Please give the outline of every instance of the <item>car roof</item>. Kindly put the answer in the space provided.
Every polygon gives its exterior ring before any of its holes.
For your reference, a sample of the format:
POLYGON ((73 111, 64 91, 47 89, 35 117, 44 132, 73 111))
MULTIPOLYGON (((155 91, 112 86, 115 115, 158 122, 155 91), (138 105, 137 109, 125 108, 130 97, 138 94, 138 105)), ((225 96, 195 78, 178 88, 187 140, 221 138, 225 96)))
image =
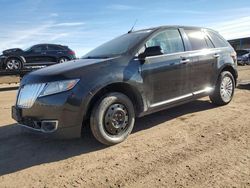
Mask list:
POLYGON ((68 47, 66 45, 54 44, 46 43, 42 43, 40 44, 36 44, 32 46, 43 45, 50 45, 64 47, 68 47))
POLYGON ((163 29, 168 28, 176 28, 191 29, 203 29, 210 30, 216 32, 218 32, 214 30, 209 28, 195 26, 191 26, 175 25, 164 25, 162 26, 154 27, 138 30, 132 32, 137 32, 150 30, 154 31, 163 29))

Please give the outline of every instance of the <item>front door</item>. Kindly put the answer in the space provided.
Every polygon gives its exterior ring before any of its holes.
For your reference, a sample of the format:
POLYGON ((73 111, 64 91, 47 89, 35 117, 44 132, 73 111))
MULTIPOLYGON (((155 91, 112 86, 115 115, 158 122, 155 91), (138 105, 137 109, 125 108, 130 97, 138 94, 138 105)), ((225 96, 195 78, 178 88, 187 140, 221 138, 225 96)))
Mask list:
POLYGON ((182 38, 178 29, 174 28, 170 28, 160 32, 154 36, 146 42, 146 47, 159 46, 161 47, 164 53, 163 55, 147 57, 146 58, 144 63, 141 67, 141 75, 143 79, 144 84, 144 88, 151 107, 155 107, 159 106, 173 103, 182 100, 184 100, 189 97, 192 97, 189 80, 190 64, 192 60, 185 51, 182 38))
POLYGON ((32 65, 35 64, 33 65, 45 64, 43 63, 47 61, 47 45, 37 45, 33 47, 30 50, 26 51, 24 56, 28 65, 32 65))

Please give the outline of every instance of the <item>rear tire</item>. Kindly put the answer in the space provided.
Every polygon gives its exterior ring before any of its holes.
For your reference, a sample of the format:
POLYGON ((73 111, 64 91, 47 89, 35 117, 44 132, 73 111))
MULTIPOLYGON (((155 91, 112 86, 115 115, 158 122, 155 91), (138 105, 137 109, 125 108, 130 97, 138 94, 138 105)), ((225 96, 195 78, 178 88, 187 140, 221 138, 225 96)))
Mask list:
POLYGON ((124 141, 128 137, 132 130, 134 126, 135 120, 135 116, 134 107, 130 99, 126 95, 117 92, 113 92, 106 95, 105 97, 101 99, 95 104, 91 114, 90 123, 90 127, 93 134, 96 139, 100 142, 106 145, 112 145, 120 143, 124 141))
POLYGON ((226 71, 223 71, 220 75, 215 88, 214 92, 209 96, 211 101, 215 104, 220 106, 225 105, 231 102, 232 99, 234 94, 235 86, 235 80, 233 76, 230 72, 226 71))
POLYGON ((69 59, 65 57, 61 57, 60 59, 59 57, 58 63, 63 63, 69 61, 69 59))

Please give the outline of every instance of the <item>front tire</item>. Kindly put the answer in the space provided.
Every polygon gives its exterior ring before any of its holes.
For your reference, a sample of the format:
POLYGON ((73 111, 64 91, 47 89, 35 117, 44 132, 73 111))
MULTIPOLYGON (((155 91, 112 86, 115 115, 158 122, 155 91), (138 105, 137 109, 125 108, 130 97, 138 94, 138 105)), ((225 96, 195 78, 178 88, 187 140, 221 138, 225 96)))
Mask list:
POLYGON ((235 86, 235 80, 233 76, 230 72, 226 71, 223 71, 220 75, 215 88, 214 92, 209 96, 211 101, 215 104, 220 106, 225 105, 231 102, 232 99, 234 94, 235 86))
POLYGON ((22 67, 22 63, 19 59, 15 58, 12 58, 8 59, 5 65, 5 69, 8 70, 20 70, 22 67))
POLYGON ((124 141, 128 137, 132 130, 134 126, 135 120, 135 116, 134 107, 130 99, 125 95, 121 93, 115 92, 114 93, 110 93, 100 100, 95 104, 91 114, 90 123, 90 127, 93 134, 96 139, 100 142, 106 145, 112 145, 120 143, 124 141))

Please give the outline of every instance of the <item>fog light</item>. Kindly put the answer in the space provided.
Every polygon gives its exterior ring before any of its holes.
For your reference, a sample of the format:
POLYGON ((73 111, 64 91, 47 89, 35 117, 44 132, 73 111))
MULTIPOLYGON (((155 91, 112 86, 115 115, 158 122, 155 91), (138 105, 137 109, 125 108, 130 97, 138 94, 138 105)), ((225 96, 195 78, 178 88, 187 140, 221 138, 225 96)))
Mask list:
POLYGON ((56 131, 58 125, 58 121, 54 120, 45 120, 41 122, 41 129, 42 131, 47 133, 48 132, 52 132, 56 131))

